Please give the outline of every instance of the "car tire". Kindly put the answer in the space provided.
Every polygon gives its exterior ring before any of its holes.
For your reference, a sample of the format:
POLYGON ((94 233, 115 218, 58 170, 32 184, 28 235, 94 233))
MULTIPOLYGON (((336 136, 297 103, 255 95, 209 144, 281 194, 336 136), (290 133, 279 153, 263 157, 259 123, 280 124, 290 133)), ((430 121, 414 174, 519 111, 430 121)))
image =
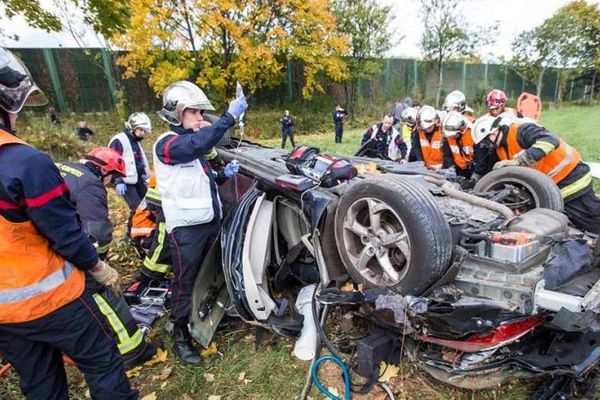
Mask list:
POLYGON ((492 171, 485 175, 478 181, 474 187, 474 192, 481 193, 502 189, 506 184, 518 186, 521 190, 525 189, 527 193, 532 199, 536 206, 521 211, 528 211, 533 208, 546 208, 561 212, 563 211, 564 205, 560 190, 550 177, 534 169, 525 167, 511 166, 513 167, 505 167, 492 171))
POLYGON ((435 203, 431 193, 406 177, 387 175, 380 177, 368 178, 351 186, 342 196, 336 212, 335 223, 335 233, 338 250, 349 274, 354 281, 367 287, 383 287, 404 295, 420 295, 444 274, 449 264, 452 250, 452 239, 450 229, 445 216, 435 203))

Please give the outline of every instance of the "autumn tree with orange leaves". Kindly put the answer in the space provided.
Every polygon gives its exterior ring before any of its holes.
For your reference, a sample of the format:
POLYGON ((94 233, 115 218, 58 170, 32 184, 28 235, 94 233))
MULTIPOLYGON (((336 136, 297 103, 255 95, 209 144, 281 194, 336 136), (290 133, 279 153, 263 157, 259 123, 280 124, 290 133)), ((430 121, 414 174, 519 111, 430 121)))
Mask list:
POLYGON ((290 60, 302 61, 303 69, 302 95, 306 98, 322 90, 321 78, 327 77, 333 80, 342 80, 346 72, 346 65, 339 55, 344 53, 348 47, 346 37, 337 32, 335 20, 329 9, 329 0, 182 0, 176 1, 154 0, 131 0, 131 24, 124 33, 113 37, 112 41, 127 52, 117 60, 126 70, 125 76, 130 77, 140 73, 147 74, 151 86, 158 95, 168 84, 181 79, 190 79, 209 92, 212 98, 221 101, 232 95, 237 81, 250 93, 259 88, 273 87, 281 83, 285 77, 285 67, 290 60))

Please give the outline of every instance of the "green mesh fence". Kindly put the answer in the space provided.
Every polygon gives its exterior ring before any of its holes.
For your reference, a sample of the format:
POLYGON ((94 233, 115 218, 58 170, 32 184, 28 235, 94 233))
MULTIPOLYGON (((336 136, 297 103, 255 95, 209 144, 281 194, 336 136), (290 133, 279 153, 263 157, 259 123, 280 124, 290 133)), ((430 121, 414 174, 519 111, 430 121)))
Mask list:
MULTIPOLYGON (((151 110, 160 108, 160 100, 148 85, 145 77, 139 76, 132 79, 118 79, 123 72, 119 69, 106 51, 99 49, 12 49, 24 60, 35 80, 49 97, 52 104, 60 109, 67 109, 80 112, 111 110, 118 99, 117 88, 123 89, 130 110, 151 110)), ((371 104, 395 102, 409 95, 426 103, 435 100, 438 78, 434 63, 408 59, 388 59, 383 61, 380 73, 371 79, 358 81, 358 93, 362 100, 371 104)), ((524 80, 513 70, 503 65, 491 64, 472 64, 460 62, 444 63, 441 103, 448 92, 457 89, 463 91, 467 97, 469 104, 477 105, 482 103, 487 92, 492 88, 502 88, 512 100, 524 91, 536 92, 535 84, 524 80)), ((302 99, 301 89, 304 83, 302 63, 292 61, 287 67, 282 83, 274 87, 258 90, 251 99, 254 104, 279 105, 302 99)), ((559 93, 556 70, 547 70, 544 76, 541 97, 544 102, 555 102, 559 93)), ((575 81, 567 81, 562 90, 562 100, 575 101, 584 99, 588 90, 584 85, 575 81)), ((343 99, 345 94, 344 87, 324 80, 325 97, 343 99)))

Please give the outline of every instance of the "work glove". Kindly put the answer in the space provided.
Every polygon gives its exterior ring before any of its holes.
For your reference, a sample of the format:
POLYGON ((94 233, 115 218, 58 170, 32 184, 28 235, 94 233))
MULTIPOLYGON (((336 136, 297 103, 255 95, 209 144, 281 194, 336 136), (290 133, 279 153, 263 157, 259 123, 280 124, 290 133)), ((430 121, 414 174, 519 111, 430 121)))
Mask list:
POLYGON ((124 196, 127 190, 127 187, 125 183, 119 183, 117 184, 116 185, 116 191, 117 195, 122 196, 124 196))
POLYGON ((242 95, 231 101, 229 105, 228 112, 236 119, 237 119, 247 110, 248 106, 246 99, 244 95, 242 95))
POLYGON ((505 167, 512 166, 519 166, 520 164, 518 160, 514 159, 509 159, 511 160, 505 160, 499 161, 494 164, 493 169, 494 170, 505 167))
POLYGON ((514 160, 518 161, 519 165, 523 166, 527 166, 535 164, 536 161, 529 158, 529 155, 526 150, 522 150, 513 157, 514 160))
POLYGON ((231 177, 239 172, 239 163, 236 159, 226 165, 224 169, 224 173, 227 178, 231 177))
POLYGON ((122 290, 121 286, 122 282, 119 273, 105 262, 99 260, 100 267, 89 271, 93 278, 102 285, 107 287, 108 290, 116 297, 120 297, 122 294, 122 290))

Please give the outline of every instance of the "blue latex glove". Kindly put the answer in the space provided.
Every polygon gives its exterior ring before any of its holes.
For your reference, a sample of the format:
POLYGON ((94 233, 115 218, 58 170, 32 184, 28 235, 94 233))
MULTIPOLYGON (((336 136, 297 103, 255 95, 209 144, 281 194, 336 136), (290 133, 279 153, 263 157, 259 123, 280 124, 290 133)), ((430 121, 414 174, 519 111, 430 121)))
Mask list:
POLYGON ((227 178, 231 177, 239 172, 239 163, 236 159, 226 165, 224 169, 224 173, 227 178))
POLYGON ((125 183, 120 183, 116 185, 116 191, 117 195, 122 196, 124 196, 127 190, 127 187, 125 183))
POLYGON ((237 119, 247 110, 248 106, 246 99, 244 95, 241 95, 232 101, 229 105, 228 112, 232 115, 237 119))

